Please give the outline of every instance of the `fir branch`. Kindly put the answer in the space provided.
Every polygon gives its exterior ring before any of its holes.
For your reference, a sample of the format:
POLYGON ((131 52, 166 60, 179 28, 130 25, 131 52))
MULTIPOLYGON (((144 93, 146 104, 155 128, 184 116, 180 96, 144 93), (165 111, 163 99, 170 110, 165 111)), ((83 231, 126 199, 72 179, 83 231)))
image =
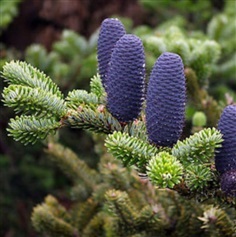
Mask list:
POLYGON ((110 187, 111 186, 116 189, 127 189, 131 188, 132 184, 134 181, 134 180, 131 174, 119 163, 121 162, 113 163, 109 163, 111 162, 107 163, 100 164, 99 171, 101 173, 103 182, 97 190, 100 189, 104 191, 105 188, 108 188, 108 185, 106 185, 104 184, 109 184, 110 187))
POLYGON ((108 149, 108 151, 112 153, 114 157, 122 161, 125 166, 137 165, 138 168, 143 169, 148 160, 159 152, 159 151, 156 147, 149 144, 136 137, 131 136, 126 133, 116 132, 116 131, 112 134, 107 136, 106 140, 105 141, 105 145, 108 149))
POLYGON ((77 184, 71 188, 70 193, 71 200, 74 201, 78 202, 81 201, 85 201, 91 194, 91 189, 90 189, 85 185, 84 184, 82 180, 77 180, 78 182, 82 181, 82 182, 77 184))
POLYGON ((118 131, 122 130, 121 124, 108 112, 105 109, 103 105, 99 106, 95 109, 90 108, 87 106, 80 106, 77 111, 71 110, 68 114, 64 119, 62 122, 64 125, 74 127, 72 128, 77 128, 86 129, 95 132, 108 134, 113 132, 114 131, 118 131))
POLYGON ((125 227, 126 229, 126 234, 127 234, 132 231, 134 231, 134 225, 135 225, 134 221, 137 219, 138 213, 135 207, 132 203, 128 195, 125 191, 123 192, 119 190, 117 190, 111 189, 113 190, 108 190, 105 195, 107 202, 108 207, 113 216, 118 218, 118 223, 119 221, 122 226, 123 224, 123 232, 125 227))
POLYGON ((209 182, 213 180, 213 174, 211 171, 210 167, 207 167, 201 164, 197 164, 199 165, 189 165, 186 169, 185 179, 184 179, 187 186, 191 191, 196 190, 200 190, 201 192, 203 188, 206 187, 209 182))
POLYGON ((94 217, 94 214, 98 211, 99 207, 99 205, 93 198, 89 198, 84 202, 79 204, 74 207, 74 214, 72 218, 73 218, 75 224, 78 228, 78 231, 81 232, 85 229, 87 225, 89 225, 91 221, 94 217))
POLYGON ((3 66, 3 70, 2 75, 9 84, 13 84, 32 87, 33 88, 40 88, 55 95, 60 98, 64 98, 58 87, 53 81, 42 72, 32 66, 31 65, 24 62, 16 61, 12 61, 8 63, 7 63, 3 66))
POLYGON ((70 92, 66 98, 67 103, 67 107, 75 110, 78 109, 79 106, 82 105, 86 104, 86 105, 94 107, 95 106, 99 103, 99 99, 96 95, 92 93, 88 93, 87 91, 83 90, 74 90, 70 92))
POLYGON ((147 133, 146 130, 146 126, 144 122, 140 120, 136 119, 138 120, 132 121, 134 122, 129 123, 124 127, 123 131, 124 133, 128 133, 131 136, 136 137, 146 142, 148 141, 147 133))
POLYGON ((3 101, 7 107, 13 107, 15 112, 18 113, 23 112, 37 115, 38 116, 54 116, 59 118, 65 115, 66 111, 66 107, 63 100, 58 97, 57 96, 46 91, 44 91, 40 88, 32 88, 27 86, 15 85, 11 85, 3 90, 3 101))
POLYGON ((206 128, 196 133, 183 141, 178 141, 172 150, 172 155, 178 158, 184 166, 187 166, 192 164, 193 163, 197 164, 208 163, 210 164, 211 160, 214 156, 215 149, 221 147, 222 137, 222 135, 217 129, 213 128, 206 128))
POLYGON ((83 236, 85 237, 98 236, 103 236, 116 237, 120 234, 117 230, 117 226, 115 220, 112 218, 108 216, 103 212, 99 212, 94 216, 85 228, 83 232, 83 236))
POLYGON ((147 173, 152 182, 156 185, 162 188, 166 188, 167 187, 172 188, 181 181, 183 173, 183 168, 179 161, 175 157, 164 151, 159 153, 155 156, 152 157, 147 166, 147 173))
POLYGON ((39 140, 45 139, 48 134, 53 132, 61 126, 60 122, 57 121, 53 118, 37 118, 34 116, 22 116, 18 117, 18 115, 15 119, 11 118, 9 125, 10 128, 7 128, 8 133, 9 131, 9 136, 13 136, 14 140, 19 141, 26 145, 30 143, 33 144, 39 140))
POLYGON ((87 164, 83 161, 71 150, 59 144, 53 143, 49 143, 46 152, 53 163, 54 163, 62 170, 64 174, 68 177, 75 183, 81 182, 81 181, 86 185, 87 189, 92 190, 95 186, 96 184, 99 180, 98 175, 96 171, 89 168, 87 164))
POLYGON ((66 237, 74 237, 78 236, 78 234, 76 228, 74 227, 60 216, 58 216, 58 206, 63 207, 57 202, 55 207, 51 207, 50 203, 47 203, 48 196, 45 201, 47 201, 41 205, 36 206, 33 211, 31 219, 34 227, 36 230, 42 233, 47 233, 51 236, 66 237))
POLYGON ((224 236, 226 237, 230 237, 235 236, 234 225, 233 221, 229 219, 229 217, 225 212, 224 210, 217 208, 219 207, 207 206, 209 207, 206 206, 203 215, 204 216, 198 217, 199 220, 203 222, 202 228, 206 230, 206 232, 212 233, 211 234, 211 236, 218 237, 224 236))
POLYGON ((98 98, 100 98, 104 95, 105 91, 101 81, 100 75, 98 74, 96 75, 92 78, 91 77, 90 85, 90 89, 91 93, 95 94, 98 98))

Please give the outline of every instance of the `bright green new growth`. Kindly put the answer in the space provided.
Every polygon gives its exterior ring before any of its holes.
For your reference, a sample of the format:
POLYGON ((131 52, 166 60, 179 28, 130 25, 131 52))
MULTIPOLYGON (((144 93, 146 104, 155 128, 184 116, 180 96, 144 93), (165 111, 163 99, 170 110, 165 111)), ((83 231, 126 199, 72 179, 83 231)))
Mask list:
POLYGON ((147 166, 147 173, 152 182, 156 185, 161 188, 168 188, 166 187, 173 188, 177 183, 178 185, 181 181, 183 173, 183 168, 181 164, 177 159, 177 158, 173 156, 167 152, 163 151, 152 157, 147 166))
POLYGON ((113 156, 122 161, 125 166, 129 166, 134 165, 141 169, 145 169, 145 166, 150 158, 158 153, 159 151, 160 150, 148 143, 143 141, 137 137, 129 136, 129 134, 115 131, 113 134, 108 135, 105 141, 105 145, 108 149, 108 150, 113 156))
POLYGON ((197 164, 206 164, 210 165, 211 161, 211 160, 214 156, 215 149, 221 146, 222 138, 222 134, 215 128, 206 128, 196 133, 183 141, 178 141, 172 150, 172 155, 179 159, 182 164, 186 167, 189 165, 197 164))
POLYGON ((59 128, 61 124, 52 118, 38 118, 34 116, 24 116, 18 117, 18 115, 15 119, 11 118, 9 125, 10 128, 7 129, 8 133, 9 131, 9 136, 12 136, 16 141, 20 141, 26 145, 30 143, 33 144, 39 140, 42 140, 46 138, 49 133, 55 132, 55 130, 59 128))

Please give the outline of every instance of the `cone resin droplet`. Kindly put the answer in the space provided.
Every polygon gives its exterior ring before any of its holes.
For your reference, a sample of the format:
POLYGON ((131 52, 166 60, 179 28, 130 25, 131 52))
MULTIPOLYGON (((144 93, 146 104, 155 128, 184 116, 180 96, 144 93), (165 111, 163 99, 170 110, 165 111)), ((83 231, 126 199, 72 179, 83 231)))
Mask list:
POLYGON ((145 67, 145 58, 143 45, 141 40, 137 36, 129 34, 126 34, 117 42, 111 57, 110 65, 108 70, 106 86, 107 98, 107 105, 109 112, 121 122, 126 122, 131 121, 137 118, 141 111, 144 98, 144 89, 145 67))
POLYGON ((106 77, 111 55, 117 41, 126 33, 125 29, 123 25, 118 19, 112 18, 107 18, 102 22, 99 34, 98 41, 98 53, 97 51, 98 59, 98 63, 99 73, 102 80, 102 83, 105 88, 106 84, 106 77))
POLYGON ((177 141, 180 137, 182 132, 185 118, 186 90, 186 85, 184 71, 184 66, 181 57, 177 54, 166 52, 161 55, 157 60, 153 68, 151 73, 147 91, 146 119, 147 127, 147 131, 150 142, 154 143, 161 146, 173 146, 177 141))
POLYGON ((234 170, 236 170, 236 105, 228 105, 223 111, 220 118, 218 125, 218 129, 219 129, 223 136, 222 135, 223 140, 222 145, 223 146, 218 149, 217 149, 215 157, 215 163, 217 171, 221 174, 222 174, 227 171, 234 170))

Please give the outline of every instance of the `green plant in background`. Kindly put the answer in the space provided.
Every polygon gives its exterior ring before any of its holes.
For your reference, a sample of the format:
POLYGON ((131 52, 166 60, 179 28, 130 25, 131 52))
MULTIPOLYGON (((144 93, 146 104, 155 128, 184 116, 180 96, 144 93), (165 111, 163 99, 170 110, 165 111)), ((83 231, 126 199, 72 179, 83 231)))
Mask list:
POLYGON ((22 1, 23 0, 17 0, 11 1, 1 0, 0 3, 1 8, 0 9, 0 17, 1 15, 0 24, 0 35, 1 35, 3 31, 7 28, 14 18, 15 17, 16 17, 18 13, 18 9, 19 5, 22 1))
POLYGON ((218 63, 214 66, 213 70, 213 74, 211 79, 210 90, 215 97, 219 100, 223 100, 226 93, 235 101, 236 99, 236 64, 235 65, 236 57, 236 43, 234 39, 236 38, 236 27, 235 23, 236 13, 236 5, 234 1, 227 1, 223 12, 218 14, 212 18, 208 25, 207 30, 207 35, 212 39, 216 40, 221 45, 222 51, 222 55, 218 63))
POLYGON ((179 15, 183 16, 184 18, 188 20, 188 25, 187 27, 191 29, 197 27, 203 27, 206 22, 210 20, 214 13, 218 11, 222 8, 223 4, 224 3, 218 4, 220 5, 216 7, 213 1, 195 1, 191 0, 179 1, 168 0, 162 1, 139 0, 139 2, 144 8, 146 10, 149 17, 152 21, 155 21, 156 17, 153 16, 158 15, 159 15, 159 19, 163 20, 161 21, 166 21, 175 16, 176 11, 178 11, 179 15), (188 9, 188 11, 185 10, 188 9))
MULTIPOLYGON (((152 72, 148 90, 143 87, 144 83, 142 45, 137 37, 125 34, 117 42, 111 53, 107 76, 113 79, 106 81, 104 89, 99 76, 95 76, 90 82, 90 92, 83 90, 72 90, 66 97, 51 79, 35 68, 23 62, 13 61, 4 66, 2 74, 9 86, 3 90, 3 101, 5 105, 14 108, 15 112, 23 114, 10 120, 8 132, 16 140, 25 144, 34 143, 63 127, 82 128, 98 133, 111 134, 106 137, 105 144, 110 152, 126 166, 131 166, 127 170, 103 153, 99 166, 98 171, 89 169, 74 153, 58 144, 49 141, 47 151, 54 162, 74 181, 75 187, 72 192, 72 196, 75 202, 74 207, 67 211, 56 199, 50 196, 46 198, 44 203, 35 208, 32 217, 33 224, 38 231, 54 236, 91 236, 98 233, 102 236, 152 236, 157 232, 164 236, 184 236, 189 233, 193 236, 207 236, 211 234, 217 236, 232 236, 235 230, 234 217, 232 209, 236 202, 230 192, 222 193, 219 183, 219 176, 213 165, 215 149, 220 147, 222 142, 222 134, 216 128, 206 128, 181 141, 179 139, 183 124, 182 119, 184 106, 185 88, 177 85, 180 81, 184 85, 184 75, 195 83, 199 68, 189 68, 190 73, 186 74, 180 57, 173 53, 165 53, 159 57, 152 72), (144 101, 141 93, 139 99, 137 93, 147 92, 147 96, 163 104, 158 110, 151 110, 156 103, 147 101, 147 109, 130 116, 129 111, 142 109, 138 100, 144 101), (165 93, 162 101, 152 97, 152 90, 162 77, 166 81, 166 85, 162 88, 165 93), (133 168, 137 169, 145 179, 146 186, 134 172, 133 168), (147 177, 159 188, 166 188, 162 191, 156 189, 148 182, 147 177), (173 109, 169 110, 165 105, 169 100, 173 109), (193 200, 183 200, 177 193, 187 197, 193 200), (170 91, 181 90, 179 99, 177 94, 170 91), (155 132, 159 137, 157 141, 152 138, 155 132), (229 209, 222 209, 220 205, 228 205, 229 209), (189 231, 183 230, 183 226, 189 226, 189 231), (147 115, 147 122, 144 113, 151 108, 147 115), (170 78, 178 79, 170 83, 170 78), (157 123, 152 123, 155 115, 157 123), (146 130, 146 125, 154 129, 146 130), (211 223, 212 215, 216 221, 211 223), (180 130, 175 134, 174 128, 180 130), (198 200, 206 204, 198 204, 198 200), (155 67, 160 67, 156 72, 155 67), (167 117, 163 120, 162 115, 167 117)), ((216 42, 208 45, 210 51, 210 45, 218 47, 216 42)), ((202 57, 210 58, 203 53, 202 57)))
POLYGON ((59 84, 61 88, 65 91, 69 90, 78 86, 88 86, 88 82, 86 85, 86 80, 96 74, 96 64, 97 66, 96 52, 97 32, 94 32, 90 37, 88 41, 82 36, 70 30, 64 30, 62 33, 61 40, 57 41, 53 43, 51 52, 48 53, 45 48, 41 45, 32 45, 27 48, 25 54, 25 61, 45 72, 45 73, 54 78, 55 82, 59 84))

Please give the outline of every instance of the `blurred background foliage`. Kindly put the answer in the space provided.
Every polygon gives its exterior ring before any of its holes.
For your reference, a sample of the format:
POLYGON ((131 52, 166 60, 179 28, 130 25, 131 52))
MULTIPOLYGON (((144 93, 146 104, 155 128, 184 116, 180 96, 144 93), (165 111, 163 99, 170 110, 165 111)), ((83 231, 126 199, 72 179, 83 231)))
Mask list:
MULTIPOLYGON (((179 1, 171 0, 159 1, 139 0, 105 0, 91 1, 73 0, 61 1, 45 0, 41 1, 31 0, 0 0, 0 71, 4 63, 14 59, 24 60, 43 71, 53 79, 65 94, 73 88, 88 88, 90 78, 97 73, 96 47, 98 34, 98 28, 103 18, 118 16, 125 26, 128 32, 138 35, 143 41, 145 48, 148 72, 158 56, 163 52, 167 50, 181 54, 186 68, 190 68, 196 71, 200 89, 204 89, 213 99, 205 101, 222 107, 236 101, 236 0, 183 0, 179 1), (201 59, 202 53, 209 50, 209 57, 201 59), (203 62, 197 65, 197 61, 203 62)), ((7 122, 12 115, 12 111, 0 104, 0 180, 1 185, 0 200, 0 236, 36 236, 29 221, 33 206, 42 201, 46 194, 50 193, 57 196, 62 202, 67 203, 66 196, 70 182, 46 157, 43 144, 38 144, 26 147, 15 142, 6 135, 7 122)), ((95 152, 96 144, 89 133, 78 130, 63 129, 58 136, 61 143, 75 151, 91 168, 96 168, 99 158, 95 152)), ((207 120, 213 122, 207 125, 214 125, 215 120, 211 120, 210 115, 201 107, 194 106, 190 103, 187 110, 187 133, 191 133, 192 124, 191 120, 193 116, 199 109, 206 113, 207 120)), ((0 79, 0 86, 1 92, 4 85, 4 81, 0 79)))

